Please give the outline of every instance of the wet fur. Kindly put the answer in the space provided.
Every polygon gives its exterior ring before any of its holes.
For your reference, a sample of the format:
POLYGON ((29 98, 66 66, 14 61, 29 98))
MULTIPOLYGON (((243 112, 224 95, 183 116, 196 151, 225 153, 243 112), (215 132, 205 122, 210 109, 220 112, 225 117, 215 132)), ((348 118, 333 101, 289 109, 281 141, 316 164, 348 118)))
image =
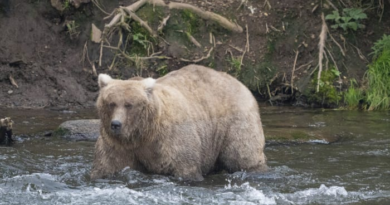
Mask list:
POLYGON ((220 167, 214 167, 218 164, 227 171, 232 172, 244 170, 249 171, 262 171, 266 169, 266 159, 263 151, 265 142, 257 102, 247 88, 234 78, 225 73, 215 71, 206 67, 194 65, 189 65, 177 71, 172 72, 161 78, 157 79, 154 86, 142 79, 121 81, 122 80, 109 80, 105 82, 99 82, 101 89, 97 102, 97 106, 102 123, 101 134, 96 144, 94 161, 91 175, 92 179, 109 176, 128 166, 133 169, 150 173, 171 175, 185 179, 194 180, 202 180, 203 176, 220 167), (116 135, 110 132, 110 123, 113 117, 120 118, 123 125, 121 135, 116 135), (131 108, 125 107, 131 103, 131 108))

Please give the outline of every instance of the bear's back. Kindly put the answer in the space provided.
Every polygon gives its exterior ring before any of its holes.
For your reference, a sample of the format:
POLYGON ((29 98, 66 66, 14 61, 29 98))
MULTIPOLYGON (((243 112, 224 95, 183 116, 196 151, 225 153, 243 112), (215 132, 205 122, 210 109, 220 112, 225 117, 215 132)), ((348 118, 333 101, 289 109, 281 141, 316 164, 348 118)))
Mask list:
POLYGON ((218 105, 218 107, 233 110, 240 109, 253 109, 257 110, 257 104, 251 92, 239 81, 225 72, 220 72, 203 66, 195 65, 189 65, 178 70, 171 72, 165 76, 157 80, 157 83, 163 85, 176 89, 184 95, 189 101, 196 102, 196 101, 203 105, 214 106, 218 105))

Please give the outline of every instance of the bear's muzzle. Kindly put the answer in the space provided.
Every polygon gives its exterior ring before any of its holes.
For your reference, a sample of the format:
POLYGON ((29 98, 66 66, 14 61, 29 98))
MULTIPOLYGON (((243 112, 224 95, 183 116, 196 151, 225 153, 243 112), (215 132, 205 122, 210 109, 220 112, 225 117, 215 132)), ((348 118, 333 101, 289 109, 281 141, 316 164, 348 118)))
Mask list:
POLYGON ((111 131, 115 134, 117 135, 121 133, 121 131, 122 123, 120 121, 116 120, 112 120, 111 123, 111 131))

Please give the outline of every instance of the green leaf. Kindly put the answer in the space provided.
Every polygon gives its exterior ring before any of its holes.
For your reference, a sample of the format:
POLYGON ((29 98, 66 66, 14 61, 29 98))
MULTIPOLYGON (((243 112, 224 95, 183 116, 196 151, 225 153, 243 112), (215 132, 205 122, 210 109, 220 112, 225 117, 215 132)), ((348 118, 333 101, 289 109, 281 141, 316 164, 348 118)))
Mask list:
POLYGON ((353 17, 341 17, 341 20, 345 21, 344 22, 344 23, 348 23, 352 18, 353 17))
POLYGON ((333 14, 330 14, 325 17, 325 19, 330 20, 335 20, 336 21, 340 19, 340 16, 338 11, 333 11, 333 14))
POLYGON ((349 22, 348 25, 348 27, 354 30, 355 32, 357 30, 358 26, 359 25, 355 22, 349 22))
POLYGON ((331 25, 331 28, 336 29, 340 26, 337 24, 333 24, 335 25, 331 25))
POLYGON ((341 72, 335 69, 330 70, 337 76, 340 76, 341 72))
POLYGON ((333 14, 329 14, 324 18, 327 20, 333 20, 337 17, 333 14))
POLYGON ((360 13, 358 14, 354 16, 353 15, 354 19, 358 20, 359 19, 367 19, 367 15, 364 13, 360 13))
POLYGON ((319 80, 319 86, 322 87, 324 86, 324 82, 321 80, 319 80))
POLYGON ((348 30, 347 29, 347 25, 349 24, 343 23, 338 25, 340 26, 339 27, 343 28, 344 31, 348 30))
POLYGON ((343 11, 344 16, 346 14, 350 14, 352 12, 354 12, 352 11, 356 9, 353 8, 344 8, 343 11))

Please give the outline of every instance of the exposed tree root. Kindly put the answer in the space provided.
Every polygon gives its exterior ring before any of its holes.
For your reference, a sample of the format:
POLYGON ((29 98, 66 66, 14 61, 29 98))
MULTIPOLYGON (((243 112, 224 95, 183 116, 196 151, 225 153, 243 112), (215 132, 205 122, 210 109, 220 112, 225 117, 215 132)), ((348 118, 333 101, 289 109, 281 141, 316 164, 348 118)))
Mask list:
POLYGON ((327 26, 325 22, 324 14, 322 13, 321 17, 322 19, 322 27, 320 35, 319 48, 319 63, 318 61, 319 68, 317 80, 316 92, 319 92, 319 88, 321 76, 322 68, 322 63, 324 52, 325 43, 327 31, 327 26))
POLYGON ((206 56, 204 56, 198 59, 193 60, 183 59, 185 58, 180 58, 180 60, 186 62, 190 62, 197 63, 201 61, 209 58, 211 53, 213 49, 213 47, 211 47, 211 48, 206 56))
POLYGON ((188 32, 180 30, 176 31, 179 32, 186 34, 186 35, 191 42, 196 46, 198 47, 202 47, 200 43, 188 32))
POLYGON ((17 84, 12 75, 9 75, 9 79, 12 85, 13 85, 17 88, 19 88, 18 84, 17 84))
POLYGON ((213 12, 205 11, 199 8, 189 4, 182 3, 170 2, 168 5, 169 9, 180 9, 182 10, 187 9, 195 13, 205 20, 210 20, 214 21, 218 23, 223 27, 234 32, 241 33, 243 32, 243 28, 238 25, 228 20, 224 17, 214 13, 213 12))
MULTIPOLYGON (((200 17, 206 20, 211 20, 216 22, 222 26, 223 27, 234 32, 242 33, 243 31, 242 27, 230 21, 224 17, 219 15, 212 12, 206 11, 198 7, 189 4, 173 2, 166 4, 161 0, 140 0, 131 5, 127 7, 121 7, 123 8, 130 13, 134 13, 135 12, 146 3, 153 4, 151 5, 158 6, 167 7, 171 10, 172 9, 186 10, 186 9, 191 11, 198 15, 200 17)), ((110 23, 105 26, 109 28, 113 26, 120 21, 120 20, 123 16, 123 14, 119 12, 119 13, 115 15, 113 19, 110 22, 110 23)))
MULTIPOLYGON (((243 29, 237 24, 229 20, 222 16, 212 12, 206 11, 198 7, 189 4, 173 2, 166 3, 162 0, 140 0, 126 7, 120 7, 103 19, 107 19, 111 18, 110 22, 106 24, 103 31, 100 50, 99 65, 100 67, 103 53, 103 48, 109 48, 117 51, 118 52, 110 66, 109 69, 112 69, 115 65, 116 57, 122 57, 129 60, 134 61, 153 59, 171 59, 171 57, 155 55, 153 54, 149 56, 142 57, 136 56, 130 56, 125 52, 128 40, 131 35, 131 29, 127 19, 132 19, 148 31, 151 37, 159 37, 157 33, 162 31, 171 15, 169 15, 162 20, 156 31, 151 28, 148 23, 139 17, 135 12, 146 4, 167 8, 170 10, 174 9, 179 10, 188 10, 192 12, 202 19, 216 22, 218 24, 224 28, 233 32, 242 33, 243 29), (114 47, 109 44, 114 33, 119 35, 118 45, 114 47)), ((180 58, 181 61, 197 63, 205 59, 209 58, 213 48, 208 51, 208 54, 199 59, 191 60, 180 58)), ((188 31, 179 31, 186 34, 189 40, 198 47, 202 46, 188 31)), ((249 42, 247 38, 247 43, 245 51, 249 51, 249 42)), ((212 40, 215 48, 215 40, 214 36, 210 36, 212 40)))
POLYGON ((163 30, 163 29, 166 25, 168 20, 169 20, 170 16, 169 14, 168 16, 164 18, 158 27, 157 31, 159 31, 159 32, 163 30))
POLYGON ((333 37, 329 31, 328 29, 328 33, 331 38, 333 41, 339 48, 343 56, 345 56, 345 52, 341 46, 333 37))
POLYGON ((293 95, 294 91, 293 83, 294 81, 294 76, 296 65, 297 60, 299 53, 298 49, 296 52, 296 54, 293 67, 292 71, 291 80, 291 95, 293 95))

